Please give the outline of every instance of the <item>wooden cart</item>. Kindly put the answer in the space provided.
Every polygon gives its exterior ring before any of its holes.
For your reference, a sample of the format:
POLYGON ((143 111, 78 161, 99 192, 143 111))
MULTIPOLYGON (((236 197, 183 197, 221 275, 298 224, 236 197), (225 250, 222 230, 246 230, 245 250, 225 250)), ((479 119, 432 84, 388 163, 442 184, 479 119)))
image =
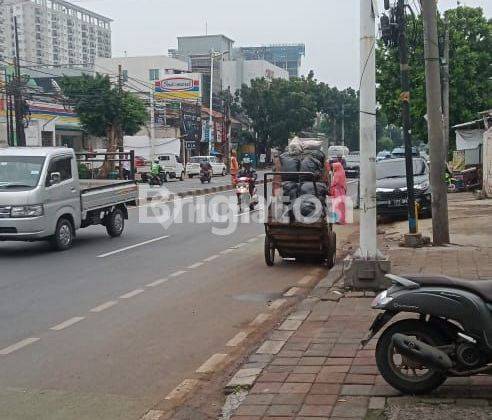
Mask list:
MULTIPOLYGON (((294 258, 301 261, 310 260, 319 262, 325 264, 330 268, 334 267, 336 256, 336 234, 333 230, 333 225, 327 221, 326 209, 317 221, 310 223, 304 223, 290 219, 288 222, 276 221, 272 214, 272 207, 269 205, 267 220, 265 224, 265 243, 264 247, 265 261, 268 266, 274 266, 276 250, 282 258, 294 258)), ((264 190, 265 202, 267 206, 271 201, 268 196, 268 177, 274 175, 283 176, 287 175, 301 178, 310 177, 314 184, 314 188, 317 196, 317 189, 314 174, 304 172, 300 173, 276 172, 264 173, 265 186, 264 190)))

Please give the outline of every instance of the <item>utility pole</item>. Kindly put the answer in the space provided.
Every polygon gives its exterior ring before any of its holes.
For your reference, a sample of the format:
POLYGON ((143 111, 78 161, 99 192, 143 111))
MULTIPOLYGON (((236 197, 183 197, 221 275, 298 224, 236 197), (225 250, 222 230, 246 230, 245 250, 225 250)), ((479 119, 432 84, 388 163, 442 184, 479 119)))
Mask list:
POLYGON ((345 146, 345 106, 346 105, 342 104, 342 125, 341 129, 342 131, 341 135, 342 139, 341 142, 342 142, 342 146, 345 146))
POLYGON ((443 116, 444 143, 443 152, 444 163, 448 160, 449 147, 449 97, 450 69, 449 64, 450 44, 449 23, 446 15, 445 20, 445 28, 444 45, 442 69, 442 94, 443 116))
POLYGON ((10 104, 10 91, 9 93, 10 88, 8 78, 7 68, 5 66, 4 71, 4 75, 5 97, 5 101, 6 123, 7 145, 10 146, 12 145, 11 142, 10 119, 10 111, 11 113, 10 104))
POLYGON ((209 99, 210 99, 209 108, 210 113, 209 120, 209 126, 208 128, 209 132, 208 153, 210 156, 212 149, 213 124, 213 89, 214 67, 214 51, 211 51, 211 57, 210 80, 210 92, 209 99))
POLYGON ((18 30, 17 17, 14 17, 15 46, 15 58, 14 65, 15 69, 14 86, 14 95, 16 130, 17 146, 26 146, 26 141, 25 134, 23 116, 24 118, 24 108, 22 94, 22 84, 21 77, 19 40, 18 35, 18 30))
POLYGON ((424 28, 424 47, 426 82, 428 126, 428 138, 430 145, 430 180, 432 191, 432 207, 433 241, 434 245, 442 245, 450 242, 448 212, 447 187, 444 178, 445 171, 443 130, 441 85, 440 74, 440 64, 437 25, 437 7, 435 1, 426 0, 421 2, 424 28))
POLYGON ((402 117, 403 131, 405 150, 406 177, 408 201, 408 217, 409 231, 410 235, 417 235, 416 209, 415 202, 413 162, 410 113, 410 93, 409 70, 408 54, 406 34, 405 0, 398 0, 396 12, 398 31, 398 42, 400 63, 401 81, 402 92, 400 96, 402 117))
POLYGON ((373 259, 377 258, 376 196, 376 172, 375 168, 376 154, 376 86, 375 63, 375 14, 371 0, 360 0, 360 119, 360 188, 361 192, 360 217, 360 253, 362 258, 373 259))

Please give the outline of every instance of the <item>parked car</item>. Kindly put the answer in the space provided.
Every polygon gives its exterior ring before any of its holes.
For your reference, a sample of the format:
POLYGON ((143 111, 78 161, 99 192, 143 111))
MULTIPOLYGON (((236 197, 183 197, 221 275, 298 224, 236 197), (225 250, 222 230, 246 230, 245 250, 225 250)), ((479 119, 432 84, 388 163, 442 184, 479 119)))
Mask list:
POLYGON ((179 156, 174 154, 162 154, 158 156, 159 164, 161 165, 163 182, 165 182, 170 179, 174 179, 179 178, 180 181, 184 180, 185 173, 185 169, 183 165, 179 156))
POLYGON ((136 203, 138 192, 135 181, 95 180, 79 180, 77 160, 73 150, 66 148, 11 148, 0 150, 0 241, 30 241, 49 240, 56 250, 66 250, 72 246, 76 230, 93 225, 104 225, 109 236, 118 237, 123 233, 125 221, 128 217, 127 205, 136 203))
MULTIPOLYGON (((392 150, 391 154, 393 158, 404 158, 405 156, 405 148, 403 147, 397 147, 392 150)), ((413 147, 412 148, 412 156, 417 157, 421 156, 420 155, 419 152, 415 146, 413 147)))
POLYGON ((213 156, 195 156, 190 158, 190 159, 186 166, 186 172, 189 178, 193 178, 193 176, 200 174, 200 163, 205 161, 210 163, 212 167, 212 175, 218 175, 225 176, 227 172, 226 165, 222 162, 219 161, 217 157, 213 156))
POLYGON ((360 170, 360 157, 358 154, 354 154, 350 153, 346 158, 345 172, 347 177, 350 178, 359 178, 360 170))
MULTIPOLYGON (((405 216, 408 212, 408 201, 405 158, 396 158, 381 161, 376 163, 376 175, 377 179, 376 186, 377 211, 379 216, 405 216)), ((432 210, 431 201, 431 191, 429 179, 429 168, 427 162, 422 158, 418 157, 413 159, 414 183, 415 198, 420 208, 418 213, 426 216, 430 215, 432 210)))
POLYGON ((378 153, 376 157, 376 161, 379 162, 379 161, 392 158, 392 153, 386 150, 383 150, 378 153))

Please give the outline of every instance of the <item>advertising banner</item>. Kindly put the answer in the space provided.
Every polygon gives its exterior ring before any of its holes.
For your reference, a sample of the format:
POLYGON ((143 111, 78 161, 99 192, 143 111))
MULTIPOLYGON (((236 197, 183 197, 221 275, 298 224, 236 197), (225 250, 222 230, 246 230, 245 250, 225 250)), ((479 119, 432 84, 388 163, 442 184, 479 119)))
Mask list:
POLYGON ((188 73, 184 74, 178 74, 168 75, 162 79, 155 82, 155 101, 161 101, 192 102, 197 102, 201 101, 202 93, 202 85, 201 74, 197 73, 188 73))

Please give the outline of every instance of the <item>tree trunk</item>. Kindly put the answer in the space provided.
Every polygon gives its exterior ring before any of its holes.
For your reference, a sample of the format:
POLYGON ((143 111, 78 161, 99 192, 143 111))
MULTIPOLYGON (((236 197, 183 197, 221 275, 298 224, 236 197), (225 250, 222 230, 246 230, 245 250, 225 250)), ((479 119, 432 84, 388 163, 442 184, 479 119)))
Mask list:
MULTIPOLYGON (((114 153, 118 151, 118 143, 119 131, 116 125, 112 125, 107 128, 107 153, 114 153)), ((103 179, 108 177, 109 173, 114 170, 115 166, 115 162, 110 160, 106 160, 102 166, 99 173, 99 178, 103 179)), ((112 159, 115 157, 111 156, 107 159, 112 159)))

